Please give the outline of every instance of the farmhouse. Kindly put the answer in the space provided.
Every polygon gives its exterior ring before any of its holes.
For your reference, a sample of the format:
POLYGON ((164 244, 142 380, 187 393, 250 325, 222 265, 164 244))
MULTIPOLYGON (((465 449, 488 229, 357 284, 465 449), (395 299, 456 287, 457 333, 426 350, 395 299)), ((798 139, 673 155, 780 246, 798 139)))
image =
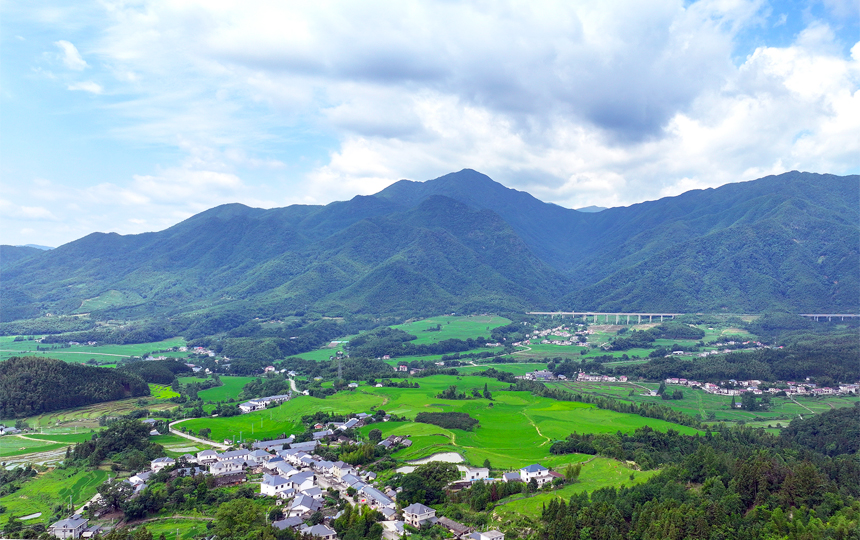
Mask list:
POLYGON ((72 538, 79 538, 87 527, 88 521, 87 519, 83 518, 78 514, 76 514, 71 517, 54 523, 47 529, 51 534, 61 539, 72 538))
POLYGON ((403 509, 404 519, 407 523, 419 529, 424 524, 432 524, 438 521, 435 517, 436 510, 419 503, 414 503, 403 509))
POLYGON ((167 457, 162 457, 151 461, 151 470, 154 472, 158 472, 163 469, 167 467, 171 466, 175 464, 175 460, 171 458, 167 457))
POLYGON ((306 527, 300 531, 304 535, 308 535, 320 538, 323 540, 336 540, 336 533, 337 532, 325 525, 320 524, 310 527, 306 527))

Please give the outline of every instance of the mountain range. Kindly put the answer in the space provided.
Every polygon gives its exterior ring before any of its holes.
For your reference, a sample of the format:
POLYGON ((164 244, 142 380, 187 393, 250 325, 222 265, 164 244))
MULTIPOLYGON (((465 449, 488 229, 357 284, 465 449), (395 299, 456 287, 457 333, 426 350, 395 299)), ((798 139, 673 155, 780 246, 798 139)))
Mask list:
POLYGON ((860 304, 860 177, 793 172, 601 211, 577 211, 541 201, 527 193, 510 189, 471 169, 423 182, 400 180, 376 194, 321 206, 301 205, 265 210, 230 203, 203 212, 162 231, 133 235, 96 233, 48 251, 12 246, 0 246, 2 322, 62 314, 88 313, 95 318, 130 319, 164 316, 238 313, 243 317, 276 318, 306 311, 333 317, 350 313, 413 315, 452 312, 551 310, 652 311, 753 313, 774 309, 802 312, 857 313, 860 304))

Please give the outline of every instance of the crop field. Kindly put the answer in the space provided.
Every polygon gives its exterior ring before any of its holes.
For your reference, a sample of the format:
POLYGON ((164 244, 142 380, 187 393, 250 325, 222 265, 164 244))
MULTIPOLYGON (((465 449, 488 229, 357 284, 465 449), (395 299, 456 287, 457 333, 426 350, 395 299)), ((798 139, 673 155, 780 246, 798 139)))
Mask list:
POLYGON ((459 339, 464 340, 481 336, 489 339, 492 329, 509 324, 510 320, 501 316, 487 315, 485 316, 439 316, 394 326, 392 328, 400 329, 418 337, 410 343, 419 344, 436 343, 448 339, 459 339), (440 331, 427 331, 427 329, 435 329, 439 325, 440 331))
MULTIPOLYGON (((564 383, 549 383, 549 387, 558 387, 577 393, 589 393, 637 403, 650 402, 659 403, 693 416, 700 415, 703 420, 733 422, 762 422, 766 425, 780 423, 784 426, 793 419, 805 415, 824 412, 833 408, 851 406, 860 400, 858 396, 796 397, 793 400, 785 397, 771 397, 771 408, 766 411, 748 411, 731 408, 731 396, 711 394, 702 390, 672 385, 667 386, 668 390, 681 389, 684 395, 683 400, 662 400, 661 398, 644 395, 645 388, 655 390, 659 387, 659 383, 608 383, 586 382, 568 382, 564 383), (634 394, 630 395, 632 389, 634 394)), ((736 401, 741 401, 737 396, 736 401)))
POLYGON ((222 386, 215 387, 198 392, 198 397, 205 401, 225 401, 229 399, 237 399, 245 384, 256 379, 256 377, 222 376, 221 378, 222 386))
POLYGON ((484 371, 490 368, 494 368, 498 371, 503 371, 512 373, 515 375, 521 375, 538 370, 542 370, 546 368, 546 363, 538 362, 498 363, 499 364, 488 362, 485 360, 475 360, 476 366, 463 366, 456 368, 460 373, 467 375, 475 372, 484 371))
MULTIPOLYGON (((375 424, 386 436, 393 433, 413 435, 414 445, 395 456, 400 459, 416 459, 447 450, 460 452, 471 464, 481 465, 486 458, 496 467, 520 467, 525 462, 540 461, 545 464, 571 461, 572 456, 549 456, 549 446, 556 440, 562 439, 574 431, 600 433, 629 432, 647 424, 660 432, 671 428, 687 433, 696 433, 693 429, 635 415, 617 413, 574 402, 561 402, 533 396, 529 393, 502 391, 510 385, 489 378, 469 376, 433 376, 414 380, 421 386, 417 389, 381 388, 362 386, 352 392, 342 392, 325 399, 300 396, 275 408, 234 417, 192 419, 181 424, 197 433, 203 427, 211 428, 213 440, 256 440, 302 431, 301 416, 319 411, 338 413, 369 412, 374 406, 389 413, 413 418, 420 411, 449 411, 466 412, 481 423, 474 432, 446 429, 423 424, 390 422, 375 424), (452 385, 468 393, 473 388, 483 389, 485 383, 493 394, 494 402, 485 399, 445 400, 434 398, 438 393, 452 385)), ((367 425, 362 431, 373 429, 367 425)))
MULTIPOLYGON (((41 344, 35 341, 14 341, 14 336, 0 336, 0 362, 13 356, 40 356, 58 359, 69 362, 85 362, 91 359, 95 359, 99 361, 116 360, 131 356, 141 356, 154 351, 185 346, 185 341, 181 338, 172 338, 164 341, 139 344, 119 345, 110 345, 110 344, 91 346, 85 344, 59 348, 56 344, 41 344), (50 350, 38 351, 37 346, 43 348, 58 347, 50 350)), ((177 352, 169 354, 175 357, 183 357, 189 354, 177 352)))
MULTIPOLYGON (((98 427, 98 419, 102 416, 119 416, 127 414, 136 409, 142 408, 138 405, 139 398, 131 398, 122 400, 105 402, 71 409, 60 410, 33 416, 24 419, 31 428, 42 428, 46 429, 62 427, 71 429, 80 428, 89 429, 98 427)), ((149 403, 144 408, 151 410, 162 410, 177 407, 172 402, 156 401, 149 397, 144 397, 149 403)), ((9 419, 0 419, 0 422, 10 422, 9 419)))
POLYGON ((163 400, 169 399, 174 397, 178 397, 181 395, 179 393, 174 391, 170 386, 149 383, 149 386, 152 398, 163 400))
POLYGON ((538 519, 541 514, 543 505, 548 504, 553 498, 560 498, 566 501, 573 495, 583 492, 589 492, 606 487, 632 486, 644 482, 659 471, 637 471, 630 468, 618 461, 606 458, 597 458, 583 464, 578 483, 568 485, 560 489, 547 492, 542 491, 526 498, 521 495, 511 497, 500 502, 494 511, 495 516, 500 517, 504 521, 523 515, 538 519), (632 473, 634 480, 629 480, 632 473))
POLYGON ((165 450, 165 454, 169 457, 175 458, 186 453, 196 454, 197 452, 211 448, 211 446, 195 442, 173 434, 165 434, 151 437, 150 441, 164 446, 165 450))
POLYGON ((55 504, 64 502, 68 504, 70 497, 73 504, 78 508, 92 497, 96 492, 98 486, 108 478, 110 471, 100 470, 52 469, 23 484, 19 491, 0 497, 0 504, 6 508, 4 524, 9 515, 21 516, 42 511, 42 516, 28 523, 37 522, 48 523, 55 504))
POLYGON ((201 516, 190 516, 184 519, 172 517, 170 518, 159 518, 145 522, 140 527, 145 526, 154 538, 158 538, 162 533, 169 539, 190 540, 206 536, 207 532, 206 524, 213 519, 201 516))
POLYGON ((0 458, 5 457, 12 457, 25 455, 37 452, 42 452, 59 449, 90 439, 92 435, 89 431, 76 434, 60 434, 52 435, 38 434, 16 435, 7 435, 0 438, 0 458))

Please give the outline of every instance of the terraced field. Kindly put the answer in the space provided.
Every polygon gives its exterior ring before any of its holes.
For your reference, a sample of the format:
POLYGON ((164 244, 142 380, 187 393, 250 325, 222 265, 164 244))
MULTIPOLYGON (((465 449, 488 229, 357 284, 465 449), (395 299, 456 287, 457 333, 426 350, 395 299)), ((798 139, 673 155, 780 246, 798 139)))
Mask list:
POLYGON ((52 469, 47 472, 39 474, 37 478, 24 483, 19 491, 0 497, 0 504, 7 509, 4 516, 13 515, 20 516, 38 512, 42 513, 41 517, 34 520, 48 524, 54 506, 58 503, 72 501, 76 508, 88 501, 96 492, 98 486, 108 478, 110 471, 104 470, 80 470, 52 469))
MULTIPOLYGON (((14 341, 14 336, 0 336, 0 362, 12 356, 40 356, 58 359, 70 362, 86 362, 92 358, 101 361, 111 361, 130 356, 140 356, 155 351, 185 346, 185 340, 181 338, 173 338, 162 341, 138 344, 120 345, 103 345, 89 346, 85 344, 40 351, 36 347, 47 348, 58 346, 50 344, 41 344, 35 341, 14 341)), ((176 357, 184 357, 189 354, 177 352, 169 354, 176 357)))

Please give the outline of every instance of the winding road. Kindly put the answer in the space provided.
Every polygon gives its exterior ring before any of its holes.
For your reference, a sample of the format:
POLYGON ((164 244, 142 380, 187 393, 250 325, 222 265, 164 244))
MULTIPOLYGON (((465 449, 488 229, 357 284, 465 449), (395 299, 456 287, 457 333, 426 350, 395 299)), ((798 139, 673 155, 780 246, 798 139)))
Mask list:
POLYGON ((182 432, 178 430, 173 428, 177 423, 183 422, 190 419, 182 419, 169 423, 170 432, 176 435, 187 439, 192 441, 214 447, 223 450, 229 449, 229 445, 222 444, 196 437, 182 432))

